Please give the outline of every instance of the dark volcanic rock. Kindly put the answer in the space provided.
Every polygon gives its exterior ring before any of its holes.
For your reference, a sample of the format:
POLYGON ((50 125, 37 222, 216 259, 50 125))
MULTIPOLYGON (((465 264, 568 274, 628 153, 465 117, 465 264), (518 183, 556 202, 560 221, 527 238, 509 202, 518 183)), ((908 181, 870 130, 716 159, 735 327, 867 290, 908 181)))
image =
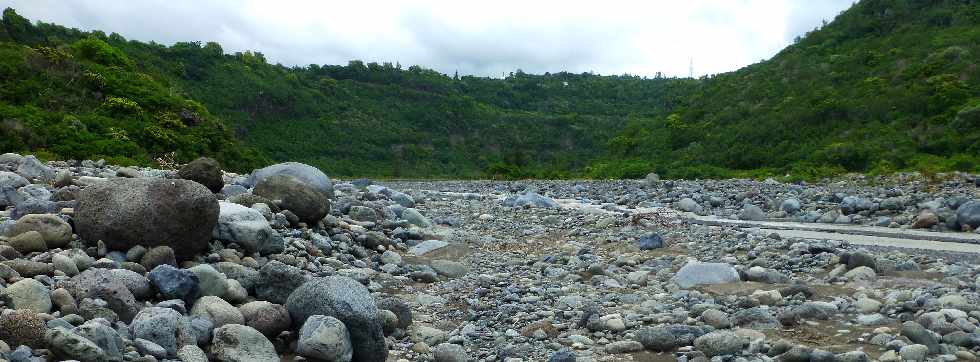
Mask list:
POLYGON ((207 188, 195 182, 184 180, 146 179, 113 179, 89 187, 80 192, 75 224, 80 237, 90 241, 102 240, 110 249, 127 250, 134 245, 155 246, 164 245, 171 246, 179 259, 186 259, 207 249, 212 231, 217 221, 219 209, 217 199, 207 188))

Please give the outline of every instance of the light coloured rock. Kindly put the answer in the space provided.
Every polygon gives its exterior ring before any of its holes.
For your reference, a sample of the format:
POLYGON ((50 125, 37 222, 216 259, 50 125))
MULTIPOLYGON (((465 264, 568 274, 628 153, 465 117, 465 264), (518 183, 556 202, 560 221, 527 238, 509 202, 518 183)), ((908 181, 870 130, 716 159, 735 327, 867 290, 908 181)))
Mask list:
POLYGON ((247 361, 264 362, 279 362, 280 360, 273 344, 262 334, 253 328, 239 324, 229 324, 216 328, 213 332, 211 351, 212 360, 224 362, 243 362, 247 361))
POLYGON ((340 362, 347 362, 352 360, 353 350, 348 330, 342 322, 332 317, 319 315, 315 315, 308 318, 300 330, 297 346, 297 354, 319 361, 340 362))
POLYGON ((34 279, 22 279, 3 290, 2 295, 7 304, 15 309, 27 309, 39 313, 50 313, 52 305, 48 288, 38 281, 34 279))
POLYGON ((718 284, 736 282, 740 280, 738 272, 730 265, 725 263, 704 263, 696 261, 688 261, 675 275, 671 280, 682 288, 689 288, 697 285, 718 284))

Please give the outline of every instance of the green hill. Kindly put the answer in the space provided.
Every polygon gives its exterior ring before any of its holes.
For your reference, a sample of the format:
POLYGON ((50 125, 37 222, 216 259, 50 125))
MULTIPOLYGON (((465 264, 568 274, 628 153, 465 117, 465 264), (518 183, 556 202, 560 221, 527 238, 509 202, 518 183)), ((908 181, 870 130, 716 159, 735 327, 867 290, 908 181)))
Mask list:
POLYGON ((702 79, 652 78, 565 73, 527 74, 519 70, 504 79, 450 76, 420 67, 352 61, 346 65, 291 67, 268 63, 258 51, 228 54, 216 43, 184 42, 170 46, 127 40, 121 35, 79 31, 45 23, 32 24, 8 8, 0 32, 0 131, 2 151, 36 151, 53 158, 111 157, 134 163, 148 163, 173 151, 180 161, 206 153, 240 169, 271 160, 296 160, 316 165, 331 175, 385 177, 637 177, 654 170, 667 177, 706 177, 790 175, 795 178, 812 178, 849 171, 941 170, 976 170, 980 165, 980 87, 977 71, 980 7, 975 1, 864 0, 824 27, 808 34, 771 59, 733 72, 702 79))

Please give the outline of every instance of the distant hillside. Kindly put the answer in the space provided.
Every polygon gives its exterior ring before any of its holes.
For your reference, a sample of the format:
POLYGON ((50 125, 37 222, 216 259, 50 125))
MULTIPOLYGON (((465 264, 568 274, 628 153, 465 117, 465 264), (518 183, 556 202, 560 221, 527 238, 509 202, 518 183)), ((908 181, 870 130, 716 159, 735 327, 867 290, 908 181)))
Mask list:
POLYGON ((239 166, 278 160, 296 160, 314 164, 332 175, 382 177, 638 177, 655 170, 666 177, 710 177, 790 175, 794 178, 813 178, 849 171, 887 172, 906 168, 926 171, 975 170, 980 166, 980 86, 977 71, 980 7, 975 1, 865 0, 767 61, 703 80, 561 73, 533 75, 518 71, 503 79, 449 76, 420 67, 352 61, 347 65, 291 67, 268 63, 260 52, 226 54, 217 43, 185 42, 170 46, 126 40, 122 35, 80 31, 44 23, 31 24, 10 10, 4 12, 0 64, 0 118, 4 135, 0 150, 42 150, 52 157, 73 158, 107 155, 144 163, 174 150, 183 161, 199 154, 212 154, 239 166), (65 124, 85 130, 76 137, 65 124))
POLYGON ((769 60, 700 82, 685 98, 683 104, 664 116, 634 121, 610 143, 609 160, 596 163, 613 173, 634 170, 654 169, 672 177, 723 176, 734 174, 730 170, 754 170, 743 174, 792 174, 799 177, 813 177, 848 171, 886 172, 904 168, 933 172, 949 170, 977 170, 980 165, 980 47, 980 2, 967 0, 929 1, 868 0, 858 3, 823 28, 810 33, 769 60))
POLYGON ((185 161, 201 155, 209 155, 219 159, 230 169, 243 170, 268 161, 259 152, 244 146, 233 138, 225 123, 215 117, 201 104, 180 94, 154 76, 143 71, 128 54, 110 46, 98 37, 80 38, 70 43, 58 41, 55 34, 68 31, 63 28, 44 24, 34 26, 8 8, 4 11, 0 35, 0 152, 31 152, 47 158, 82 159, 105 158, 111 162, 123 164, 153 164, 156 158, 173 158, 185 161))

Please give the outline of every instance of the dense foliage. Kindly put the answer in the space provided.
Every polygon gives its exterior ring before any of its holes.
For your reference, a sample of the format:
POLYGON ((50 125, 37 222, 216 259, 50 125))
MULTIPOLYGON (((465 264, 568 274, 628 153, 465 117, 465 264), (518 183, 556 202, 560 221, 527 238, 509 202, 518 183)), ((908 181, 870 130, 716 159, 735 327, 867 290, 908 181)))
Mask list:
POLYGON ((952 170, 976 171, 980 165, 980 75, 977 65, 980 53, 980 3, 974 1, 863 0, 837 17, 833 22, 803 37, 771 59, 737 71, 703 79, 676 109, 659 117, 636 119, 609 142, 610 160, 595 165, 606 167, 611 175, 638 175, 637 171, 654 169, 673 177, 719 177, 742 174, 755 175, 788 173, 797 178, 812 178, 848 171, 886 172, 905 169, 933 172, 952 170))
POLYGON ((208 153, 240 168, 271 160, 295 160, 314 164, 332 175, 386 177, 637 177, 653 170, 672 178, 790 175, 794 178, 815 178, 848 171, 888 172, 907 168, 926 171, 975 170, 980 166, 980 84, 977 67, 980 33, 980 5, 970 0, 863 0, 820 29, 806 35, 771 59, 730 73, 698 79, 559 73, 532 76, 519 70, 502 79, 450 76, 420 67, 352 61, 346 65, 291 67, 268 63, 258 51, 228 54, 216 43, 184 42, 169 46, 125 40, 121 35, 85 32, 44 23, 31 24, 8 9, 0 29, 0 133, 0 150, 40 150, 52 157, 73 158, 114 157, 142 164, 173 150, 182 159, 208 153))
POLYGON ((46 24, 33 25, 7 8, 0 32, 0 150, 36 153, 46 158, 87 159, 103 158, 119 164, 153 164, 157 158, 172 158, 185 161, 201 155, 209 155, 219 158, 229 169, 246 169, 267 161, 258 152, 245 147, 233 139, 225 124, 211 114, 200 104, 175 92, 169 86, 137 68, 131 58, 96 35, 89 35, 46 24), (69 37, 61 37, 59 33, 67 33, 69 37))

